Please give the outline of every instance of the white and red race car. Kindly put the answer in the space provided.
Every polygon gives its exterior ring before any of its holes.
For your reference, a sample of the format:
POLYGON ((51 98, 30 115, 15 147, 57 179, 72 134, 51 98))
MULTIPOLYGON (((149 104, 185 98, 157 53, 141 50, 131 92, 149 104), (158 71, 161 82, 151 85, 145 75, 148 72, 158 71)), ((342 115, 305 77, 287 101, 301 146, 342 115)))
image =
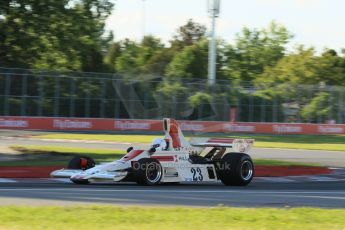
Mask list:
POLYGON ((172 119, 167 118, 163 120, 163 126, 165 133, 164 138, 154 140, 151 147, 147 150, 134 149, 133 147, 128 148, 126 155, 120 159, 112 162, 96 165, 93 159, 87 156, 75 157, 69 162, 67 169, 56 170, 51 173, 51 177, 64 178, 69 178, 72 182, 80 184, 87 184, 91 182, 103 181, 116 182, 135 182, 142 185, 156 185, 162 183, 195 182, 215 182, 220 181, 226 185, 233 185, 244 186, 250 183, 254 175, 254 165, 250 156, 246 154, 254 143, 253 139, 208 138, 192 139, 189 143, 184 137, 177 122, 172 119), (226 153, 227 148, 231 148, 231 152, 226 153))

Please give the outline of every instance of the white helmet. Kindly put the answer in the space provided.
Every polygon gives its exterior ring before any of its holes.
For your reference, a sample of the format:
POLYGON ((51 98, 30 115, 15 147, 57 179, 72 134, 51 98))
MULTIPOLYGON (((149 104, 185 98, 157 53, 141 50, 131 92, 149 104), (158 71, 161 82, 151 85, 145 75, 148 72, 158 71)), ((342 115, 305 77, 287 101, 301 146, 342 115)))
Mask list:
POLYGON ((152 145, 151 147, 156 149, 157 150, 164 150, 166 147, 166 141, 162 138, 156 138, 152 141, 152 145))

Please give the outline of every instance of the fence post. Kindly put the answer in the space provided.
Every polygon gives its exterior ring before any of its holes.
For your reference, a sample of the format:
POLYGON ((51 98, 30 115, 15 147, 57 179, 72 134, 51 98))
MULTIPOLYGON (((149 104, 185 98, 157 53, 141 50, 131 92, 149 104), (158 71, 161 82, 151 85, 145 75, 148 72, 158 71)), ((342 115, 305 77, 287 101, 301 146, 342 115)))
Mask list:
POLYGON ((261 122, 265 122, 265 117, 266 109, 265 102, 266 104, 265 99, 266 98, 261 97, 261 109, 260 120, 261 122))
POLYGON ((101 98, 102 96, 100 103, 101 103, 100 108, 100 115, 99 113, 100 118, 104 118, 105 103, 106 87, 106 79, 103 79, 102 81, 101 98))
POLYGON ((236 99, 237 103, 237 110, 236 117, 236 121, 242 121, 241 118, 241 98, 240 94, 241 95, 239 91, 238 90, 240 89, 236 90, 237 97, 236 95, 237 101, 236 99))
POLYGON ((337 123, 343 124, 345 123, 344 116, 345 115, 343 98, 343 93, 342 89, 343 89, 345 88, 341 88, 340 90, 339 88, 338 96, 339 94, 338 99, 338 119, 337 123))
POLYGON ((273 117, 273 122, 277 122, 277 97, 278 96, 274 95, 273 102, 273 108, 272 110, 273 114, 272 119, 273 117))
MULTIPOLYGON (((253 122, 253 95, 251 91, 249 95, 249 122, 253 122)), ((251 88, 250 92, 251 90, 252 90, 251 88)))
POLYGON ((70 79, 70 106, 69 111, 70 117, 74 117, 75 115, 75 79, 76 78, 72 77, 70 79))
POLYGON ((300 103, 301 105, 300 101, 301 97, 302 99, 301 95, 301 91, 302 91, 298 85, 297 88, 297 103, 298 107, 297 118, 297 122, 300 123, 301 123, 301 122, 300 110, 301 112, 300 103))
POLYGON ((43 77, 44 76, 39 76, 38 86, 39 96, 38 109, 37 114, 38 116, 42 116, 43 112, 43 106, 44 94, 43 87, 44 89, 43 84, 44 84, 43 77))
POLYGON ((177 106, 176 99, 176 94, 177 93, 173 92, 171 104, 172 104, 172 111, 171 109, 172 114, 171 114, 174 119, 176 118, 176 110, 177 106))
POLYGON ((22 77, 22 94, 21 101, 22 99, 21 106, 21 116, 26 116, 27 98, 27 76, 28 78, 27 74, 24 74, 22 77))
MULTIPOLYGON (((114 103, 115 101, 115 107, 114 107, 115 109, 114 114, 114 118, 120 118, 120 105, 118 93, 115 92, 116 97, 114 103)), ((116 85, 118 84, 118 80, 116 79, 115 78, 116 85)), ((114 75, 113 77, 113 83, 114 81, 114 75)))
POLYGON ((87 88, 88 86, 86 93, 84 100, 85 100, 84 103, 84 117, 90 117, 90 90, 89 85, 90 87, 90 82, 89 78, 87 78, 86 82, 87 88))
POLYGON ((10 95, 11 81, 11 77, 10 73, 7 73, 6 76, 5 87, 4 100, 5 98, 4 105, 4 115, 6 116, 10 115, 9 112, 9 99, 10 95))
POLYGON ((60 90, 60 78, 59 76, 55 76, 55 87, 54 91, 55 89, 54 96, 54 117, 59 117, 59 106, 60 90))

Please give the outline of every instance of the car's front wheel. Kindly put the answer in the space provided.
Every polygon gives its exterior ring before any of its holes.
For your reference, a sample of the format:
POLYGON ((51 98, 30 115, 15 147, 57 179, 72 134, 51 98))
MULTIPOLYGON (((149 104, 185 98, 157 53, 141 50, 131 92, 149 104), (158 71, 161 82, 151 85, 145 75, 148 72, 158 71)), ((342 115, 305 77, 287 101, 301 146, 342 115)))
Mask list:
MULTIPOLYGON (((71 159, 68 164, 67 169, 78 170, 86 170, 94 167, 95 166, 95 162, 91 157, 85 156, 76 156, 71 159)), ((91 183, 86 179, 81 179, 71 178, 71 181, 76 184, 86 184, 91 183)))
POLYGON ((94 167, 95 166, 95 162, 91 157, 85 156, 74 156, 69 162, 67 168, 68 169, 86 170, 94 167))
POLYGON ((141 185, 155 185, 159 184, 163 176, 163 172, 162 167, 158 160, 149 158, 142 158, 144 159, 140 159, 137 163, 133 165, 134 174, 136 183, 140 184, 141 185))

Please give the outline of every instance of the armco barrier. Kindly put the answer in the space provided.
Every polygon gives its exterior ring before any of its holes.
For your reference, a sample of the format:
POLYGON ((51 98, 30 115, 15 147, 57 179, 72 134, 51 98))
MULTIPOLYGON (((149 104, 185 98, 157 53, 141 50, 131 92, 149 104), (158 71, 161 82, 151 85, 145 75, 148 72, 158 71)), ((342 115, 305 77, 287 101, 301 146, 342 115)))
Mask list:
MULTIPOLYGON (((40 130, 81 131, 125 131, 129 130, 146 131, 162 131, 162 124, 161 120, 141 120, 119 119, 78 118, 59 118, 37 117, 0 117, 0 129, 40 130)), ((345 134, 345 124, 340 125, 334 124, 301 124, 279 123, 240 123, 224 122, 202 121, 179 121, 182 130, 186 131, 201 132, 213 132, 236 133, 254 133, 277 134, 345 134)))

